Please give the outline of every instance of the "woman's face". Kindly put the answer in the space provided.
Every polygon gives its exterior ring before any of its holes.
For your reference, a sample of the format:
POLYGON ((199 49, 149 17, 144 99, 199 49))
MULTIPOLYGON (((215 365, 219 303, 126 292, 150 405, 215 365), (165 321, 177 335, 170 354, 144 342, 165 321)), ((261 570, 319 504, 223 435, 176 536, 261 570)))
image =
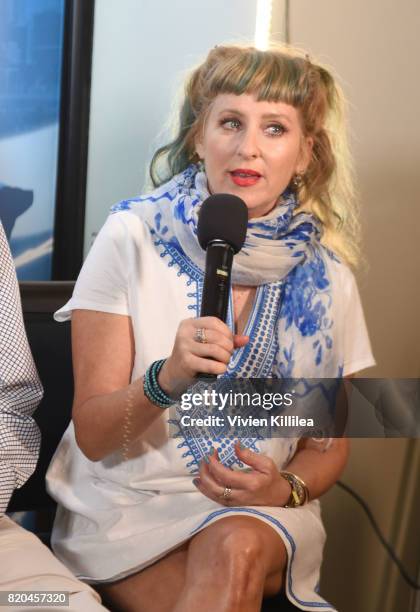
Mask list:
POLYGON ((291 105, 281 102, 257 101, 253 95, 219 94, 212 104, 202 132, 196 139, 196 152, 204 160, 210 193, 230 193, 241 197, 248 207, 250 218, 263 216, 271 211, 295 174, 304 172, 310 160, 313 139, 304 137, 301 129, 299 111, 291 105))

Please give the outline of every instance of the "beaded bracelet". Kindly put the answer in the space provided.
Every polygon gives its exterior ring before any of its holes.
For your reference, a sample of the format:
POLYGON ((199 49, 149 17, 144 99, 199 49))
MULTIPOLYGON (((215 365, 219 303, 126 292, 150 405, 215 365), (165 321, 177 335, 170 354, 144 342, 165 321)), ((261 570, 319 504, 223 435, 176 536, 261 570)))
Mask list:
POLYGON ((169 397, 160 386, 158 380, 158 376, 161 369, 166 360, 167 359, 161 359, 152 363, 150 367, 146 371, 144 376, 143 387, 144 393, 151 403, 163 409, 167 408, 174 403, 174 400, 169 397))

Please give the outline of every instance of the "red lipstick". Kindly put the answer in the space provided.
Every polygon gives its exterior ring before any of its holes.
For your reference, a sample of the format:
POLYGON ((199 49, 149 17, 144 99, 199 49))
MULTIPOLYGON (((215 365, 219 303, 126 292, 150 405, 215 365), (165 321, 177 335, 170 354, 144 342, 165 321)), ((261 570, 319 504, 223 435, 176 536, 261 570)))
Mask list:
POLYGON ((231 175, 232 180, 236 185, 245 187, 255 185, 261 177, 261 174, 254 170, 248 169, 239 168, 230 172, 230 177, 231 175))

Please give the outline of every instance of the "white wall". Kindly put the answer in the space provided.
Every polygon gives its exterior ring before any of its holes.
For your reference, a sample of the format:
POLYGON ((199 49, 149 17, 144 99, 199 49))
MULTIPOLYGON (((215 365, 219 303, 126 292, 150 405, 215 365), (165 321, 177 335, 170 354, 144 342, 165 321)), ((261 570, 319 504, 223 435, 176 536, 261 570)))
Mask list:
MULTIPOLYGON (((420 82, 418 78, 420 5, 416 0, 339 0, 290 0, 290 43, 305 48, 331 66, 340 77, 350 105, 351 140, 359 183, 367 267, 359 272, 358 279, 377 366, 366 373, 371 376, 418 377, 420 372, 420 247, 420 123, 418 117, 420 105, 420 82)), ((340 612, 393 612, 398 609, 409 612, 410 591, 385 553, 359 505, 343 491, 335 487, 322 499, 328 535, 321 592, 335 602, 340 612)), ((420 513, 418 480, 419 460, 419 440, 352 440, 352 455, 342 479, 356 490, 367 501, 386 536, 391 542, 413 576, 419 570, 419 529, 412 519, 420 513)), ((280 39, 284 29, 283 15, 284 1, 279 0, 272 30, 280 39)))
POLYGON ((92 235, 100 229, 112 204, 120 200, 141 193, 144 184, 146 166, 158 144, 163 144, 161 134, 167 120, 175 94, 183 80, 183 74, 201 59, 214 45, 229 41, 253 41, 255 32, 256 0, 109 0, 96 0, 95 13, 87 192, 85 234, 85 255, 91 246, 92 235))

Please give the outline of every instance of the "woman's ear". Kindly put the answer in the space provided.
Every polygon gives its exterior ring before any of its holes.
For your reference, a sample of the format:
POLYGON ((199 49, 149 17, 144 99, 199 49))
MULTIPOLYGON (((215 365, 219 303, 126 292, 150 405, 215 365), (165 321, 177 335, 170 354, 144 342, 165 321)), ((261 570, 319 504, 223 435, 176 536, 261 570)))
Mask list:
POLYGON ((204 148, 202 142, 198 140, 198 137, 195 142, 195 150, 199 158, 202 159, 204 158, 204 148))
POLYGON ((300 174, 304 174, 308 167, 310 163, 312 157, 313 145, 314 142, 312 137, 305 137, 302 142, 302 144, 300 153, 296 169, 296 173, 300 174))

